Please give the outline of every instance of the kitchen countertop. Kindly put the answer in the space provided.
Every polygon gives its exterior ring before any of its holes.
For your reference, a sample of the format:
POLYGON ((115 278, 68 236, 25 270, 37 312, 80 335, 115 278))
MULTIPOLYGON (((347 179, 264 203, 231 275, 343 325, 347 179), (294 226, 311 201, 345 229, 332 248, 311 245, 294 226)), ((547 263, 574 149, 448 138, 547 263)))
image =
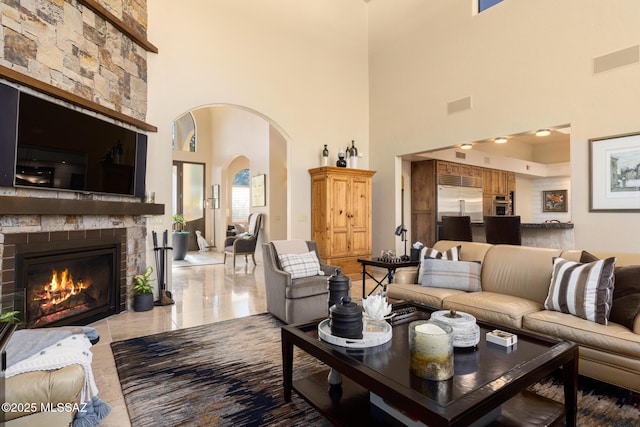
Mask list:
MULTIPOLYGON (((522 229, 573 229, 575 225, 571 222, 567 223, 563 222, 558 223, 554 222, 544 223, 522 223, 521 226, 522 229)), ((472 227, 474 226, 479 227, 483 227, 485 223, 479 222, 472 222, 472 227)))

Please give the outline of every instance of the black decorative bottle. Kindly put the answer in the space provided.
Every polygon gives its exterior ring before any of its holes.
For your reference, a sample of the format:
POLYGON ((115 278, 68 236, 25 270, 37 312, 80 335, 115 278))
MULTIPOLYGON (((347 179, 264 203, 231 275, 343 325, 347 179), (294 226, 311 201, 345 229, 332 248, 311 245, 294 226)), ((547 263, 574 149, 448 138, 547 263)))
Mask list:
POLYGON ((338 161, 336 162, 336 166, 339 167, 347 167, 347 163, 344 157, 345 156, 344 153, 340 152, 339 154, 338 152, 338 161))
POLYGON ((329 277, 328 282, 329 297, 328 298, 328 309, 330 310, 332 306, 340 304, 343 297, 348 297, 350 294, 351 283, 351 279, 341 273, 341 268, 336 268, 335 273, 329 277))
POLYGON ((350 339, 363 339, 363 329, 362 310, 359 305, 351 302, 351 297, 347 296, 342 298, 342 303, 331 307, 330 312, 330 322, 331 334, 335 336, 350 339))

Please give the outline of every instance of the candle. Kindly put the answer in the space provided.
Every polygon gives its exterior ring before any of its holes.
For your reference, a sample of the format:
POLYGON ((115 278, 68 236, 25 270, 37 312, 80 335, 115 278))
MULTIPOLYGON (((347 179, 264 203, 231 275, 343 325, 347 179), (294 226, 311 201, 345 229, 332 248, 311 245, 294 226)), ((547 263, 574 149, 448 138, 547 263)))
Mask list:
POLYGON ((453 355, 453 330, 450 326, 440 322, 430 321, 415 321, 410 323, 409 328, 410 362, 410 366, 411 372, 420 377, 431 380, 446 380, 451 378, 454 372, 453 355))

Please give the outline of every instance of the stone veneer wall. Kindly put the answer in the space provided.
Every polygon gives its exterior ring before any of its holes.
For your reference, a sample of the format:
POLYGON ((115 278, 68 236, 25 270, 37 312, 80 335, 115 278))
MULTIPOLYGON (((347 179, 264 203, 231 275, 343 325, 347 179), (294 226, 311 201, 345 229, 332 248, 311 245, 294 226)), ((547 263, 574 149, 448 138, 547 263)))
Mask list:
MULTIPOLYGON (((112 25, 76 0, 3 0, 0 4, 0 65, 142 121, 146 119, 147 101, 147 52, 112 25)), ((71 202, 70 211, 67 215, 0 215, 0 260, 3 252, 5 234, 73 230, 90 230, 108 228, 127 228, 127 283, 133 283, 133 276, 145 269, 146 219, 140 216, 73 215, 71 202)), ((98 0, 99 4, 145 37, 147 25, 147 0, 98 0)), ((11 196, 74 199, 93 199, 119 201, 139 201, 115 196, 87 195, 76 193, 6 188, 0 187, 0 195, 11 196)), ((132 297, 129 291, 128 299, 130 308, 132 297)))
MULTIPOLYGON (((140 120, 145 120, 147 107, 147 52, 112 25, 75 0, 4 0, 0 5, 0 64, 31 77, 140 120)), ((146 38, 147 11, 146 0, 109 0, 97 2, 146 38)))

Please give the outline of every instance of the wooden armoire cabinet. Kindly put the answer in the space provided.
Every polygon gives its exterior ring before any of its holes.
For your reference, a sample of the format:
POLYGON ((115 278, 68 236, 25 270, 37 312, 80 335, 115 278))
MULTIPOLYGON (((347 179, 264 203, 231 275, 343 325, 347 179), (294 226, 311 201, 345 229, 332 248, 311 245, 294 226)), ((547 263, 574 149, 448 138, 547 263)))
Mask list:
POLYGON ((361 267, 356 258, 371 258, 372 234, 371 228, 372 220, 371 181, 375 171, 324 166, 308 170, 311 176, 311 213, 312 239, 316 242, 322 262, 341 267, 343 274, 355 277, 361 272, 361 267))

